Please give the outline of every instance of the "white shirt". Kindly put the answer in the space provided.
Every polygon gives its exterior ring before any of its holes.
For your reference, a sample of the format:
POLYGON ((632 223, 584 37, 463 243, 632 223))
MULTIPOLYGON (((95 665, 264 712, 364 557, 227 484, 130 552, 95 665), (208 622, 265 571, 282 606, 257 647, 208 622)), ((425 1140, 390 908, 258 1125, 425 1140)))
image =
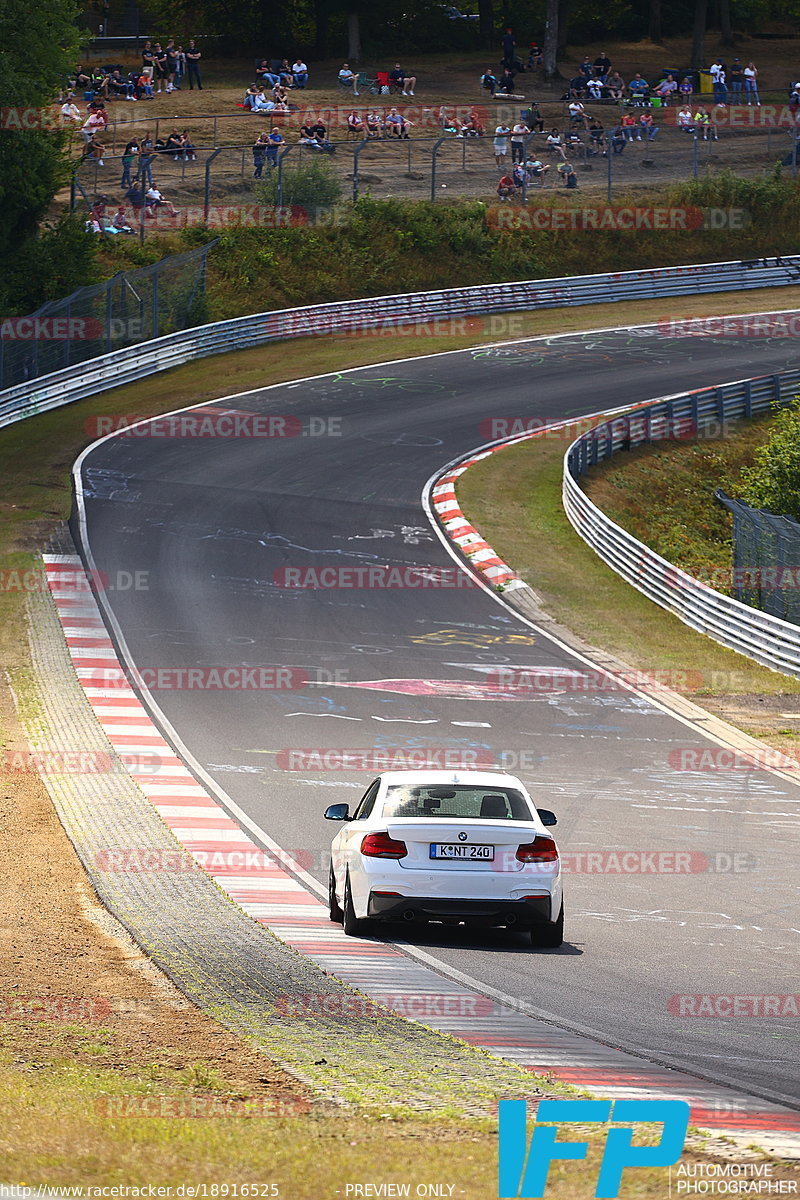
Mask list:
POLYGON ((512 140, 520 142, 524 140, 524 137, 528 135, 530 131, 526 125, 522 124, 516 124, 513 129, 512 134, 512 140))
POLYGON ((292 71, 299 73, 304 73, 307 71, 307 67, 305 63, 301 62, 296 62, 293 64, 292 71))
POLYGON ((757 76, 757 70, 754 68, 746 67, 743 73, 745 77, 753 79, 757 76))

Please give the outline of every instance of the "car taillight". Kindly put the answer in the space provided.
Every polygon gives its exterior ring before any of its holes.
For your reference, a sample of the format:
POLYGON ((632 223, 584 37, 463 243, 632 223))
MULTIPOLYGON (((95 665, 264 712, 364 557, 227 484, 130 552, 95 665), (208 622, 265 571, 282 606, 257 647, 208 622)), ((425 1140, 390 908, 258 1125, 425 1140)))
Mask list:
POLYGON ((516 853, 517 860, 524 862, 551 862, 558 861, 558 852, 554 841, 546 837, 538 837, 532 842, 518 846, 516 853))
POLYGON ((373 833, 365 836, 361 844, 361 852, 363 856, 393 859, 400 859, 406 856, 408 852, 405 842, 393 839, 386 833, 373 833))

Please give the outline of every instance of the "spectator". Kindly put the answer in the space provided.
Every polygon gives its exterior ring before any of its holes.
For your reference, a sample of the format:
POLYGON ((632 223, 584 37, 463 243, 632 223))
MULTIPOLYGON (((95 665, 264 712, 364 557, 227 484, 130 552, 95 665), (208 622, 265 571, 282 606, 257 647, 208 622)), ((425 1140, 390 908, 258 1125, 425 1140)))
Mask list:
POLYGON ((86 89, 89 87, 91 80, 90 74, 85 71, 81 64, 77 64, 75 72, 75 87, 78 89, 86 89))
POLYGON ((531 70, 535 67, 543 65, 543 54, 536 40, 532 40, 529 45, 529 50, 528 59, 526 65, 526 70, 531 70))
POLYGON ((694 123, 698 130, 702 130, 703 141, 718 140, 716 127, 712 124, 710 115, 707 109, 701 105, 694 114, 694 123))
POLYGON ((517 60, 516 55, 516 44, 513 30, 508 26, 503 34, 502 43, 502 48, 503 54, 502 65, 507 68, 514 69, 517 60))
POLYGON ((96 111, 90 110, 89 114, 82 126, 81 133, 84 143, 85 154, 87 156, 96 134, 104 129, 106 123, 102 116, 96 111))
POLYGON ((131 186, 133 181, 132 176, 132 170, 139 154, 139 145, 136 139, 132 139, 125 147, 122 154, 122 176, 120 185, 121 189, 131 186))
POLYGON ((264 164, 266 159, 267 139, 268 134, 264 133, 259 134, 252 147, 252 151, 254 167, 253 178, 262 178, 264 164))
POLYGON ((589 98, 596 101, 600 101, 603 97, 605 89, 605 85, 602 79, 598 77, 594 77, 586 81, 586 88, 589 98))
POLYGON ((648 111, 641 114, 639 120, 640 132, 646 135, 647 141, 653 141, 657 135, 660 127, 654 124, 654 120, 651 112, 648 111))
POLYGON ((133 234, 133 229, 127 222, 125 205, 120 205, 114 215, 111 223, 113 228, 118 232, 133 234))
POLYGON ((623 153, 627 141, 626 132, 621 125, 617 125, 612 132, 611 141, 612 151, 613 155, 619 155, 623 153))
POLYGON ((152 81, 152 76, 148 73, 143 72, 138 79, 138 87, 144 99, 150 99, 154 98, 154 93, 152 81))
POLYGON ((489 90, 492 97, 494 97, 498 85, 498 81, 495 75, 491 69, 487 68, 481 78, 481 87, 486 90, 489 90))
POLYGON ((753 62, 749 62, 743 73, 744 78, 745 92, 747 99, 747 105, 750 106, 751 102, 760 107, 757 85, 758 72, 753 62))
POLYGON ((408 139, 410 123, 394 106, 385 117, 385 127, 390 136, 402 139, 408 139))
POLYGON ((367 132, 366 124, 358 112, 352 109, 347 118, 347 125, 348 129, 358 136, 364 137, 367 132))
POLYGON ((266 158, 267 164, 271 167, 277 167, 278 163, 278 154, 281 148, 287 144, 279 129, 276 125, 270 132, 267 139, 266 158))
POLYGON ((308 73, 308 68, 305 62, 298 56, 292 67, 293 86, 299 90, 304 90, 307 86, 309 74, 308 73))
POLYGON ((109 89, 114 96, 123 95, 126 100, 136 100, 133 84, 123 77, 119 69, 115 69, 111 74, 109 78, 109 89))
POLYGON ((351 70, 348 63, 344 63, 338 74, 338 78, 341 84, 348 87, 352 87, 353 95, 359 96, 358 87, 359 74, 351 70))
POLYGON ((145 198, 142 186, 138 181, 133 183, 125 194, 125 198, 129 201, 134 210, 134 216, 144 208, 145 202, 145 198))
POLYGON ((512 175, 506 174, 498 181, 497 190, 497 195, 502 200, 507 200, 513 198, 518 189, 514 179, 512 175))
POLYGON ((267 96, 263 88, 252 98, 251 111, 255 113, 272 112, 275 107, 275 100, 267 96))
POLYGON ((326 126, 320 121, 313 124, 309 121, 301 127, 299 140, 301 144, 305 144, 320 151, 331 154, 335 152, 335 146, 328 141, 326 126))
POLYGON ((512 164, 518 161, 523 163, 526 138, 530 135, 531 132, 527 125, 521 121, 514 125, 511 134, 511 158, 512 164))
POLYGON ((273 87, 280 82, 280 75, 273 73, 266 59, 262 59, 256 66, 256 82, 262 84, 268 84, 273 87))
POLYGON ((465 137, 484 137, 485 129, 479 118, 478 114, 474 108, 471 111, 467 120, 461 124, 460 132, 458 136, 465 137))
POLYGON ((192 38, 189 42, 185 52, 190 91, 193 90, 196 81, 199 90, 202 90, 202 85, 199 66, 201 58, 201 52, 192 38))
POLYGON ((589 129, 590 139, 590 145, 596 153, 601 151, 604 157, 607 152, 607 143, 604 126, 597 118, 593 118, 590 123, 589 129))
POLYGON ((272 94, 276 107, 283 106, 284 111, 289 111, 288 104, 289 104, 289 100, 286 89, 282 84, 279 83, 273 87, 272 94))
POLYGON ((104 162, 105 146, 100 141, 96 133, 85 146, 80 162, 82 162, 89 158, 94 158, 99 167, 104 167, 104 162))
POLYGON ((568 110, 570 121, 570 126, 573 127, 577 124, 588 130, 588 118, 583 103, 577 100, 572 100, 568 106, 568 110))
POLYGON ((152 137, 149 132, 146 132, 141 139, 139 145, 139 169, 138 173, 143 185, 146 183, 153 186, 152 165, 155 160, 155 149, 152 137))
POLYGON ((714 99, 716 103, 726 104, 728 97, 726 82, 726 72, 724 64, 716 59, 709 69, 713 84, 714 99))
POLYGON ((294 78, 287 59, 282 59, 279 69, 280 83, 285 87, 292 88, 294 85, 294 78))
POLYGON ((594 74, 594 69, 589 57, 587 54, 579 66, 578 73, 585 80, 592 78, 594 74))
POLYGON ((529 183, 539 180, 543 185, 546 184, 546 179, 547 173, 550 169, 550 165, 537 158, 532 159, 528 159, 525 165, 525 172, 526 182, 529 183))
POLYGON ((566 188, 574 189, 578 187, 578 183, 577 176, 571 163, 566 161, 558 164, 557 171, 561 177, 566 188))
POLYGON ((539 107, 535 101, 531 101, 528 107, 522 114, 522 119, 530 130, 540 133, 544 133, 544 121, 541 115, 539 107))
POLYGON ((181 210, 175 209, 171 202, 167 201, 159 190, 152 185, 147 191, 145 195, 145 215, 153 218, 156 214, 156 210, 163 207, 167 211, 170 216, 176 216, 181 210))
POLYGON ((586 76, 579 75, 570 80, 567 96, 570 99, 580 99, 586 97, 586 76))
POLYGON ((584 153, 585 147, 580 135, 576 131, 572 131, 566 134, 565 158, 569 155, 574 156, 579 153, 584 153))
POLYGON ((389 78, 392 85, 401 88, 401 94, 413 96, 417 81, 417 77, 408 76, 399 63, 396 63, 394 69, 389 72, 389 78))
POLYGON ((146 39, 141 54, 143 69, 151 68, 155 73, 155 57, 153 47, 150 39, 146 39))
POLYGON ((493 143, 493 147, 496 164, 499 167, 504 167, 508 151, 508 140, 511 130, 505 122, 501 122, 496 128, 493 143))
POLYGON ((508 68, 504 68, 497 90, 507 95, 511 95, 515 94, 515 76, 508 68))
POLYGON ((684 77, 679 86, 679 91, 682 98, 686 103, 690 103, 694 88, 691 76, 684 76, 684 77))
POLYGON ((61 105, 60 112, 61 124, 64 126, 70 126, 79 122, 81 117, 80 111, 71 96, 61 105))
POLYGON ((655 87, 655 93, 662 101, 665 106, 669 106, 676 95, 678 90, 678 84, 670 73, 655 87))
POLYGON ((554 127, 547 136, 546 141, 548 147, 552 150, 554 150, 563 155, 563 143, 561 135, 558 129, 554 127))
POLYGON ((678 111, 676 120, 678 128, 688 132, 694 132, 695 127, 692 117, 692 109, 686 104, 678 111))
POLYGON ((162 93, 162 83, 166 88, 168 81, 168 65, 166 51, 162 49, 160 43, 156 42, 153 51, 153 56, 155 72, 156 90, 157 95, 162 93))
POLYGON ((739 58, 734 58, 729 73, 730 93, 731 103, 735 105, 741 104, 743 84, 744 84, 744 69, 739 58))
POLYGON ((184 129, 182 132, 182 148, 184 161, 197 161, 196 149, 191 140, 188 130, 184 129))
POLYGON ((625 87, 624 81, 619 72, 615 70, 607 76, 606 81, 607 92, 609 97, 616 102, 622 100, 625 87))
POLYGON ((628 84, 629 97, 635 102, 641 102, 649 98, 649 84, 637 71, 628 84))
POLYGON ((182 82, 185 77, 187 64, 185 52, 180 44, 177 48, 175 60, 175 86, 177 90, 182 90, 181 87, 182 82))
POLYGON ((628 141, 633 142, 635 139, 641 141, 641 133, 636 118, 632 113, 628 112, 623 115, 620 123, 628 141))
POLYGON ((183 150, 182 135, 178 129, 174 128, 168 136, 166 140, 165 147, 166 152, 170 154, 174 161, 178 161, 182 158, 183 150))
POLYGON ((378 138, 382 137, 383 132, 383 128, 380 114, 371 109, 366 115, 367 132, 369 137, 378 138))
POLYGON ((263 94, 263 88, 255 83, 249 86, 245 93, 243 100, 243 105, 245 109, 252 110, 254 106, 257 97, 263 94))
POLYGON ((606 81, 611 69, 611 61, 603 49, 593 63, 594 69, 596 75, 606 81))
POLYGON ((175 82, 177 71, 178 51, 173 39, 170 39, 165 47, 167 74, 166 92, 172 92, 177 89, 175 82))

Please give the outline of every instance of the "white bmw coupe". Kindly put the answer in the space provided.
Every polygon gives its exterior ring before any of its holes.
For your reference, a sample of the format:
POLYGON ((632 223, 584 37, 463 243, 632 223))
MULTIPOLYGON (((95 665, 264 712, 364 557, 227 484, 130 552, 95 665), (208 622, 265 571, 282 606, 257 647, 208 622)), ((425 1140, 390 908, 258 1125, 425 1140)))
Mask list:
POLYGON ((351 816, 346 804, 329 805, 324 817, 343 825, 333 840, 329 887, 330 920, 343 923, 345 933, 354 937, 367 933, 371 921, 437 922, 500 927, 528 932, 533 946, 554 948, 562 945, 564 908, 558 848, 547 827, 557 824, 553 812, 537 808, 520 780, 504 772, 418 770, 384 772, 373 780, 351 816))

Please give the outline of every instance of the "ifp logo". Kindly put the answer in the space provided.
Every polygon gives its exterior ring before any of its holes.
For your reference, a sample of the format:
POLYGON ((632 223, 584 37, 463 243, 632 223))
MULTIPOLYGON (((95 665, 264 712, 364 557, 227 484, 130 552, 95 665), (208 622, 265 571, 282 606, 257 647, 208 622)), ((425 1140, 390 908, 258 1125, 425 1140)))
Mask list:
POLYGON ((499 1102, 499 1198, 539 1198, 544 1196, 550 1163, 555 1160, 580 1160, 586 1157, 588 1146, 586 1141, 558 1142, 556 1136, 560 1124, 610 1124, 600 1168, 595 1196, 600 1199, 618 1197, 624 1168, 669 1166, 677 1162, 683 1150, 689 1121, 690 1107, 686 1101, 619 1100, 615 1102, 599 1100, 546 1100, 539 1103, 529 1147, 526 1134, 526 1101, 507 1100, 499 1102), (660 1139, 655 1145, 633 1145, 631 1123, 652 1122, 664 1126, 660 1139))

